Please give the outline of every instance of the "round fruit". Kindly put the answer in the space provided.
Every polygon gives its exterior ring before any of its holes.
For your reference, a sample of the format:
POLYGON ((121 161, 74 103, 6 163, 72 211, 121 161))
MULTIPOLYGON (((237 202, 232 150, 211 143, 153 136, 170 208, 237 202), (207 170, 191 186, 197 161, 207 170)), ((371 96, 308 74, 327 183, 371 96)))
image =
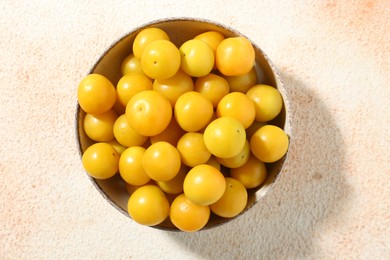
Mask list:
POLYGON ((236 119, 231 117, 220 117, 211 122, 206 128, 204 132, 204 138, 205 144, 207 148, 211 153, 217 157, 222 158, 230 158, 236 156, 243 148, 245 144, 246 138, 246 133, 244 128, 240 122, 236 119))
POLYGON ((226 177, 226 189, 223 195, 217 202, 210 205, 210 208, 213 213, 219 216, 226 218, 231 218, 236 216, 242 212, 247 205, 248 197, 247 191, 245 187, 238 181, 232 178, 226 177))
POLYGON ((242 75, 236 76, 224 76, 227 81, 230 87, 231 92, 240 92, 245 93, 252 87, 257 84, 258 80, 257 73, 255 67, 254 67, 247 73, 242 75))
POLYGON ((116 88, 118 101, 125 107, 130 99, 136 94, 142 91, 147 90, 151 90, 152 88, 153 83, 152 82, 148 77, 143 74, 132 74, 128 75, 124 75, 119 81, 116 88))
POLYGON ((224 35, 219 32, 215 31, 208 31, 195 36, 194 39, 196 39, 201 40, 207 43, 212 49, 215 52, 217 48, 221 41, 225 39, 224 35))
MULTIPOLYGON (((212 49, 214 53, 214 56, 216 56, 216 50, 221 41, 225 39, 225 37, 222 33, 215 31, 207 31, 196 36, 194 39, 198 39, 203 41, 207 43, 212 49)), ((214 62, 213 70, 217 70, 216 63, 214 62)))
POLYGON ((258 187, 265 182, 267 175, 267 169, 265 163, 259 160, 252 154, 251 154, 249 158, 245 164, 240 167, 230 169, 230 176, 235 179, 239 181, 243 184, 245 188, 249 189, 258 187))
POLYGON ((269 163, 275 162, 282 158, 286 154, 289 144, 289 140, 287 134, 280 128, 276 126, 272 125, 265 125, 255 132, 252 136, 250 140, 250 147, 253 154, 260 160, 264 162, 269 163))
POLYGON ((166 129, 170 122, 172 117, 172 108, 168 100, 163 96, 155 91, 151 90, 146 90, 138 93, 133 96, 129 101, 126 107, 126 117, 129 123, 136 131, 142 135, 147 136, 151 136, 156 135, 160 133, 166 129))
POLYGON ((168 200, 166 196, 162 190, 158 186, 154 185, 147 185, 137 188, 130 197, 128 201, 128 212, 131 218, 136 222, 143 225, 149 226, 153 226, 157 225, 161 223, 168 217, 170 205, 168 200))
POLYGON ((178 173, 180 169, 181 165, 181 160, 180 155, 176 148, 172 145, 165 141, 161 141, 152 144, 147 148, 143 156, 142 160, 142 164, 145 171, 148 176, 152 179, 158 181, 167 181, 173 179, 178 173))
POLYGON ((181 61, 180 53, 177 47, 171 42, 167 40, 156 40, 146 46, 144 50, 141 58, 141 62, 142 68, 145 74, 149 77, 155 79, 166 79, 171 77, 176 74, 180 67, 181 61))
POLYGON ((230 76, 237 76, 245 74, 249 72, 253 68, 255 60, 255 52, 253 47, 250 41, 244 37, 230 37, 223 40, 218 46, 216 52, 216 65, 218 69, 223 75, 230 76))
POLYGON ((182 129, 188 132, 195 132, 200 130, 206 126, 210 121, 213 115, 213 106, 210 100, 201 94, 195 91, 191 91, 183 94, 177 99, 174 109, 174 114, 177 122, 182 129))
POLYGON ((282 97, 279 91, 275 88, 271 86, 262 84, 258 84, 249 89, 247 93, 248 97, 253 100, 255 107, 256 115, 255 119, 258 121, 263 122, 269 121, 273 119, 280 113, 282 109, 283 103, 282 97))
POLYGON ((241 122, 241 123, 245 129, 249 127, 253 122, 255 118, 255 107, 252 100, 246 95, 240 92, 231 92, 223 97, 218 104, 217 109, 217 113, 218 117, 229 116, 234 118, 241 122))
POLYGON ((219 102, 223 97, 229 93, 229 85, 227 81, 222 77, 212 73, 210 73, 204 77, 200 77, 196 79, 195 83, 194 90, 200 93, 209 99, 212 103, 214 108, 217 107, 217 106, 219 102))
POLYGON ((128 148, 122 145, 115 139, 114 139, 108 142, 107 143, 113 146, 116 151, 121 155, 123 152, 124 151, 128 148))
POLYGON ((124 114, 120 116, 119 116, 115 122, 113 128, 114 135, 117 141, 122 145, 126 147, 136 146, 140 146, 144 144, 147 140, 146 136, 140 134, 132 128, 129 124, 125 114, 124 114))
POLYGON ((180 154, 183 164, 188 166, 193 167, 197 165, 206 163, 210 159, 211 154, 206 147, 204 141, 203 134, 195 132, 190 132, 192 133, 187 133, 182 136, 179 140, 177 144, 177 148, 180 154))
POLYGON ((82 163, 84 168, 89 175, 94 178, 99 179, 106 179, 110 178, 115 175, 118 171, 119 165, 119 155, 117 151, 108 143, 101 142, 93 144, 86 149, 82 157, 82 163))
POLYGON ((102 75, 98 74, 90 74, 82 79, 79 84, 77 92, 78 100, 80 106, 86 113, 95 114, 100 114, 105 112, 109 110, 114 106, 116 99, 116 92, 115 88, 109 79, 102 75))
POLYGON ((181 63, 180 67, 184 72, 193 77, 201 77, 205 76, 210 73, 213 68, 214 64, 214 52, 212 48, 208 44, 201 40, 195 39, 191 39, 182 44, 179 50, 181 55, 181 63))
POLYGON ((199 230, 203 228, 207 223, 209 219, 210 215, 210 208, 207 206, 198 205, 194 203, 190 200, 186 198, 186 197, 183 193, 175 198, 171 205, 170 210, 170 214, 169 214, 171 222, 179 229, 186 232, 194 232, 199 230))
POLYGON ((222 196, 225 190, 226 182, 224 176, 220 171, 213 167, 209 165, 205 164, 201 164, 194 167, 188 172, 184 180, 183 188, 185 196, 194 203, 201 205, 209 205, 219 200, 222 196))
POLYGON ((146 46, 152 42, 158 40, 170 40, 170 39, 167 33, 163 30, 159 28, 146 28, 139 32, 136 36, 134 40, 132 48, 133 50, 134 56, 139 59, 141 59, 143 53, 146 46))
POLYGON ((150 140, 152 144, 157 142, 160 141, 165 141, 171 144, 176 147, 178 141, 181 137, 183 135, 186 133, 178 124, 176 121, 175 117, 172 117, 170 122, 168 126, 164 131, 157 135, 152 136, 151 135, 150 140))
POLYGON ((249 157, 251 153, 249 143, 246 139, 243 149, 235 156, 230 158, 219 158, 217 159, 220 164, 226 167, 231 168, 237 168, 245 164, 249 158, 249 157))
POLYGON ((145 148, 138 146, 133 146, 128 148, 121 154, 119 162, 119 172, 124 181, 129 184, 137 186, 146 184, 150 181, 150 177, 146 174, 142 165, 142 158, 145 151, 145 148))
POLYGON ((167 79, 156 79, 153 83, 153 90, 160 93, 167 98, 173 107, 174 107, 177 100, 180 96, 186 92, 194 90, 194 84, 191 77, 182 71, 180 69, 175 75, 167 79))
POLYGON ((142 74, 144 75, 141 64, 140 59, 135 57, 134 54, 130 54, 122 61, 121 66, 121 73, 122 75, 135 74, 142 74))
POLYGON ((158 181, 156 182, 157 184, 165 193, 170 194, 179 194, 183 192, 183 185, 185 177, 188 171, 187 167, 183 165, 181 165, 180 169, 176 176, 172 179, 167 181, 158 181))
POLYGON ((103 142, 110 141, 114 139, 113 127, 116 120, 118 116, 116 112, 112 109, 108 111, 101 114, 86 114, 84 121, 84 130, 88 137, 95 141, 99 142, 103 142))

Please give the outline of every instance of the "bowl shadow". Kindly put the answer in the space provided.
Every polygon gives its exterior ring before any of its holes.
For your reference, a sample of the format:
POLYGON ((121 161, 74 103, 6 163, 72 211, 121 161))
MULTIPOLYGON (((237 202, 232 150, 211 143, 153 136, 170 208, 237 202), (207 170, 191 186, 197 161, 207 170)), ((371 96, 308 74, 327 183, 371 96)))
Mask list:
POLYGON ((175 232, 167 232, 167 237, 201 257, 207 259, 249 259, 303 257, 313 254, 315 247, 314 239, 316 235, 316 231, 326 219, 336 217, 348 201, 349 189, 343 174, 345 148, 340 131, 329 109, 311 88, 307 87, 299 78, 282 71, 281 76, 290 101, 292 129, 292 134, 288 157, 277 182, 270 191, 247 212, 221 226, 193 233, 175 232))

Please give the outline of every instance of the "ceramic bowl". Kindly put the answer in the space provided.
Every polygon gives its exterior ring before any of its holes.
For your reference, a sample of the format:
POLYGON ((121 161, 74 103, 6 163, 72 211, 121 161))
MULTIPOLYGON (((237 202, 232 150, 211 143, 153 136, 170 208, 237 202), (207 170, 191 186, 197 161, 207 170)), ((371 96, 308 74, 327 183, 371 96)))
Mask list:
MULTIPOLYGON (((121 77, 121 73, 120 69, 122 60, 131 53, 131 47, 137 33, 146 28, 151 27, 157 27, 162 29, 167 32, 170 37, 172 42, 179 46, 187 40, 199 34, 210 30, 214 30, 222 33, 225 37, 240 36, 245 36, 234 29, 216 22, 207 20, 187 18, 175 18, 158 20, 142 25, 134 29, 109 46, 93 66, 89 73, 98 73, 103 75, 110 79, 115 86, 121 77)), ((289 114, 289 104, 285 89, 280 78, 271 62, 264 52, 252 41, 255 50, 256 66, 259 82, 273 86, 279 90, 283 98, 284 104, 282 111, 271 123, 280 127, 291 137, 291 122, 289 114)), ((106 180, 99 180, 89 177, 94 185, 103 196, 103 198, 119 211, 129 217, 127 210, 127 204, 129 197, 124 182, 118 173, 113 177, 106 180)), ((280 174, 289 152, 280 160, 271 164, 267 164, 268 175, 264 184, 257 188, 248 190, 248 202, 244 211, 239 215, 236 218, 245 213, 264 197, 269 189, 277 180, 280 174)), ((78 104, 76 116, 77 140, 81 156, 93 142, 86 135, 83 126, 83 122, 85 114, 78 104)), ((202 230, 212 228, 228 222, 232 219, 218 217, 212 214, 208 223, 202 230)), ((153 227, 172 231, 177 230, 169 220, 169 217, 165 222, 153 227)))

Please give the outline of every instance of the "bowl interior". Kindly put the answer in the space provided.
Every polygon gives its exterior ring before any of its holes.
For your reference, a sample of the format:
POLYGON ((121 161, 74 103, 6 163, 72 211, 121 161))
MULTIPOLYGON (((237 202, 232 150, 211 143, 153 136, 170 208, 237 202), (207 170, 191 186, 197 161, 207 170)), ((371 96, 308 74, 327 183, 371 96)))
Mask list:
MULTIPOLYGON (((98 73, 107 77, 115 86, 121 77, 120 69, 122 60, 132 52, 132 44, 137 33, 145 28, 152 27, 157 27, 166 31, 170 37, 172 42, 179 46, 187 40, 194 37, 199 34, 211 30, 218 31, 227 37, 238 36, 242 36, 239 32, 220 24, 206 20, 192 19, 184 18, 186 19, 175 19, 155 21, 137 28, 109 47, 106 51, 91 69, 90 73, 98 73)), ((276 87, 282 94, 284 101, 284 106, 281 113, 270 123, 282 127, 290 137, 290 122, 288 114, 288 104, 285 90, 279 78, 267 57, 257 45, 252 42, 255 48, 256 60, 256 66, 259 82, 276 87)), ((97 180, 90 177, 91 180, 106 200, 122 213, 128 216, 127 207, 127 203, 129 196, 125 188, 124 182, 118 173, 115 176, 107 180, 97 180)), ((274 164, 267 164, 268 175, 264 184, 258 188, 248 190, 249 199, 246 208, 243 212, 247 211, 251 207, 263 196, 275 181, 282 168, 286 156, 274 164)), ((78 105, 76 118, 77 124, 77 133, 80 151, 81 155, 94 142, 86 136, 83 126, 83 121, 85 116, 85 112, 78 105)), ((205 229, 219 225, 230 220, 218 217, 212 215, 205 229)), ((176 230, 168 218, 166 221, 155 227, 163 229, 176 230)))

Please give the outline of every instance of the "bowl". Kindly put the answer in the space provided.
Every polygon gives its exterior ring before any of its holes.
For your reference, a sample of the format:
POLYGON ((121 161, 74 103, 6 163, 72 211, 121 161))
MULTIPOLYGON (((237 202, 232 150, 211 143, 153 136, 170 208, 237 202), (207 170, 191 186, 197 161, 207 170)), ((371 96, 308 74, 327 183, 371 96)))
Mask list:
MULTIPOLYGON (((147 23, 138 27, 126 34, 107 48, 88 73, 99 73, 110 79, 115 87, 121 76, 121 61, 131 53, 131 47, 137 33, 146 28, 153 27, 157 27, 162 29, 167 32, 170 37, 172 42, 179 46, 187 40, 197 35, 206 31, 213 30, 220 32, 226 37, 239 36, 245 36, 236 30, 225 25, 212 21, 203 19, 183 18, 174 18, 157 20, 147 23)), ((291 138, 291 121, 289 113, 289 105, 287 95, 281 79, 272 63, 263 51, 252 41, 255 51, 255 65, 259 82, 273 86, 278 89, 282 96, 284 103, 281 113, 273 120, 269 123, 281 127, 291 138)), ((130 218, 127 209, 127 204, 129 196, 124 183, 119 174, 107 180, 100 180, 92 178, 87 174, 94 185, 102 195, 104 199, 120 212, 130 218)), ((254 205, 262 199, 279 178, 288 153, 276 163, 267 164, 267 179, 260 187, 248 190, 248 202, 246 207, 236 218, 248 211, 254 205)), ((86 114, 77 104, 76 120, 77 140, 79 146, 80 156, 94 142, 88 138, 83 127, 83 121, 86 114)), ((202 230, 216 227, 228 222, 233 218, 222 218, 212 214, 207 224, 202 230)), ((169 218, 162 223, 152 227, 167 230, 174 231, 179 230, 170 222, 169 218)))

